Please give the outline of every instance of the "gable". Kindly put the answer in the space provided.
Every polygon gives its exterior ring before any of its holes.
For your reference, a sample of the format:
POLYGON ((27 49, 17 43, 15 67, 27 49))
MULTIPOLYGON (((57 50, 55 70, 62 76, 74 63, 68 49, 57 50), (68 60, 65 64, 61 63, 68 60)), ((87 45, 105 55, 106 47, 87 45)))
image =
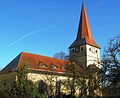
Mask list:
POLYGON ((16 70, 18 64, 20 59, 21 54, 20 54, 10 62, 2 71, 2 72, 5 71, 11 71, 16 70))

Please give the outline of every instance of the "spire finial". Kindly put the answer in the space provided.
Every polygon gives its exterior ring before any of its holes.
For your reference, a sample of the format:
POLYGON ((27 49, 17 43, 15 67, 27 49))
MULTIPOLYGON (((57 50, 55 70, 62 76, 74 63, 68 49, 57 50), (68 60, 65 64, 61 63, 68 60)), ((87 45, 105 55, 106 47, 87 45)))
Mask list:
POLYGON ((85 10, 85 8, 83 0, 82 1, 82 11, 84 7, 85 10))
POLYGON ((83 0, 82 1, 82 6, 84 4, 83 0))
POLYGON ((82 0, 82 6, 84 6, 84 0, 82 0))

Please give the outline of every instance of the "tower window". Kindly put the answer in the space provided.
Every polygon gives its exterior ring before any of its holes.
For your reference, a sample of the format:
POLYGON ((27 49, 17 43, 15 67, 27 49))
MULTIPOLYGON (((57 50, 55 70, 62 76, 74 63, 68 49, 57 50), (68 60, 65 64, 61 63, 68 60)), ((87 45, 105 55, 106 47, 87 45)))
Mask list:
POLYGON ((75 52, 79 52, 80 51, 80 47, 76 47, 75 50, 75 52))
POLYGON ((81 47, 81 51, 83 51, 83 47, 81 47))
POLYGON ((96 52, 97 54, 97 49, 96 52))
POLYGON ((89 48, 89 51, 91 51, 91 48, 89 48))
POLYGON ((73 48, 72 52, 74 53, 75 52, 73 48))

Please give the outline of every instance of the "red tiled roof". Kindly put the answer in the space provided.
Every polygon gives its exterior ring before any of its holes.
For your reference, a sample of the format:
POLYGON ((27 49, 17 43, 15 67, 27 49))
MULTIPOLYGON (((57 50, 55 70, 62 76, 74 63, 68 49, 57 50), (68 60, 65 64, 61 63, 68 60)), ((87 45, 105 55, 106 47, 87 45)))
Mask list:
POLYGON ((75 41, 73 43, 69 48, 70 48, 81 45, 88 44, 98 48, 100 48, 96 43, 93 38, 92 35, 90 28, 90 25, 89 25, 87 16, 85 8, 83 3, 82 8, 81 14, 80 21, 78 29, 77 37, 75 41))
POLYGON ((23 63, 25 63, 29 65, 31 69, 32 68, 36 69, 49 70, 53 70, 61 72, 63 72, 62 67, 63 66, 64 66, 66 61, 54 58, 40 55, 27 53, 23 52, 22 51, 21 56, 18 66, 19 64, 19 68, 22 64, 23 66, 23 63), (56 67, 55 69, 51 67, 53 66, 52 65, 56 67), (46 67, 43 67, 44 64, 46 67))
POLYGON ((21 53, 19 54, 21 55, 19 55, 12 61, 3 69, 3 71, 14 70, 12 69, 22 68, 20 67, 24 66, 24 64, 28 65, 28 67, 29 67, 36 70, 44 70, 45 72, 45 70, 49 71, 47 70, 52 71, 63 72, 66 70, 63 70, 63 68, 65 65, 67 61, 62 60, 55 58, 45 56, 34 54, 23 52, 21 53), (56 68, 53 68, 54 67, 56 68))
POLYGON ((75 65, 75 67, 73 67, 74 68, 77 68, 75 69, 76 71, 77 72, 81 72, 81 73, 85 71, 86 70, 86 71, 90 68, 96 68, 96 65, 93 64, 88 66, 86 69, 83 68, 79 65, 79 66, 76 64, 72 64, 74 63, 75 62, 71 62, 63 60, 62 60, 55 58, 45 56, 34 54, 23 52, 21 53, 6 66, 2 71, 2 72, 13 71, 19 68, 21 68, 25 65, 27 65, 28 68, 32 70, 42 71, 49 72, 53 72, 62 73, 70 71, 68 69, 68 68, 72 68, 73 65, 75 65), (70 66, 71 65, 72 66, 71 67, 68 66, 70 66))

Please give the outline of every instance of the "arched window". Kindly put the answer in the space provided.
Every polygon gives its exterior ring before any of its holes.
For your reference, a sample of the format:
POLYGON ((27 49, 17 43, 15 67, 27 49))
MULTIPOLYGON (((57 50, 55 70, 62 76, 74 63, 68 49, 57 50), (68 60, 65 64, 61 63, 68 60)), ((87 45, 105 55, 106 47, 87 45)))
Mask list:
POLYGON ((41 79, 38 83, 38 87, 39 93, 45 93, 47 90, 47 84, 42 80, 41 79))

